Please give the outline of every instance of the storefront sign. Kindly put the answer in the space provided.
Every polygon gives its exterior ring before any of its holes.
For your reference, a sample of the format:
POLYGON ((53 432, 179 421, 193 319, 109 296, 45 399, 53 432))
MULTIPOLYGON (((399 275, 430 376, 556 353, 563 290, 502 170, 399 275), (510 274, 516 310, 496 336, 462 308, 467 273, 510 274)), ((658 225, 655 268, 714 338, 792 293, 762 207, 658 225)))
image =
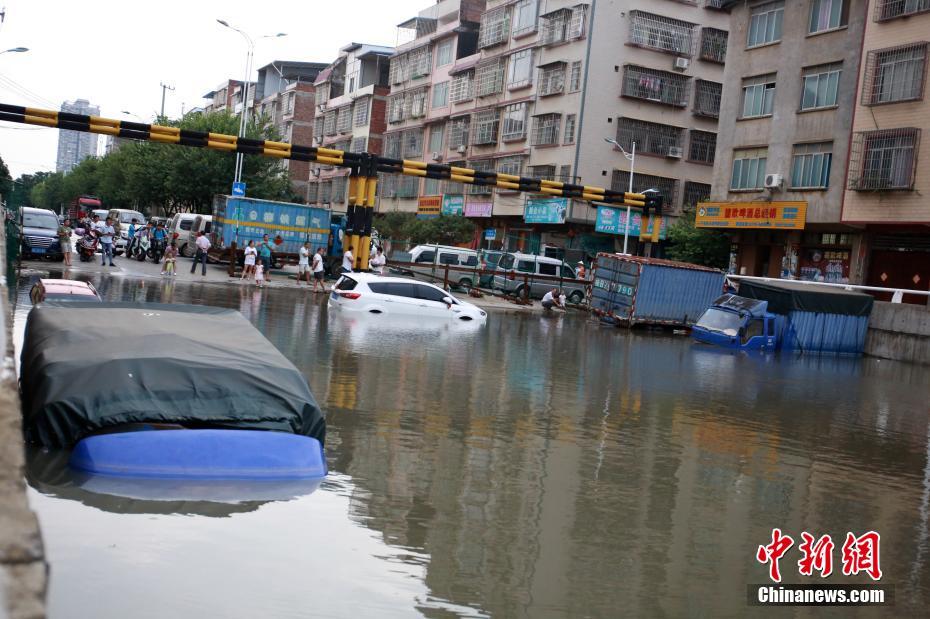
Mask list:
POLYGON ((849 277, 851 250, 837 250, 814 248, 805 250, 800 263, 800 279, 810 281, 832 283, 848 283, 849 277))
POLYGON ((492 228, 484 230, 484 236, 485 240, 494 240, 496 237, 496 229, 492 228))
MULTIPOLYGON (((624 235, 626 230, 626 209, 598 206, 597 214, 594 231, 609 234, 624 235)), ((631 209, 629 237, 641 237, 642 216, 640 211, 631 209)), ((663 240, 667 238, 668 218, 662 217, 659 239, 663 240)), ((646 235, 651 237, 653 230, 654 219, 650 217, 647 223, 646 235)))
POLYGON ((418 201, 418 206, 417 217, 422 219, 438 217, 441 211, 443 200, 443 196, 421 196, 418 201))
POLYGON ((525 210, 524 219, 526 223, 541 224, 564 224, 569 204, 569 198, 528 198, 526 203, 525 210))
POLYGON ((702 202, 697 205, 696 226, 700 228, 732 228, 801 230, 805 228, 806 218, 807 202, 702 202))
POLYGON ((467 217, 491 217, 493 205, 491 202, 476 202, 468 201, 464 207, 464 215, 467 217))
POLYGON ((459 216, 463 215, 464 209, 464 196, 460 195, 443 195, 442 202, 441 214, 445 216, 459 216))

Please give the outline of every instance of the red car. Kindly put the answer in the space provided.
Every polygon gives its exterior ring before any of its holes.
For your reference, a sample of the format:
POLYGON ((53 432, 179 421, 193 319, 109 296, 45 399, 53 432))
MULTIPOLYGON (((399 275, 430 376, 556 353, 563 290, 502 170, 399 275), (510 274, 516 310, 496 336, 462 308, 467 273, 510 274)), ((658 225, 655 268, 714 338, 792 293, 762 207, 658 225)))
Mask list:
POLYGON ((49 301, 79 301, 100 302, 101 298, 91 283, 81 281, 61 279, 41 279, 31 288, 30 297, 33 304, 49 301))

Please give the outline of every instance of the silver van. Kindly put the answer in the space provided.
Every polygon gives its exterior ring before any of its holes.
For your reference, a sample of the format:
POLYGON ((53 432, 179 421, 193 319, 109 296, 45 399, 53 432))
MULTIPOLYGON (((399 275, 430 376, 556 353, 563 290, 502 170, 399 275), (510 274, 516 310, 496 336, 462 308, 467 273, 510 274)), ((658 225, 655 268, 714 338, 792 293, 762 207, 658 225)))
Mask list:
POLYGON ((146 219, 144 215, 136 210, 128 209, 110 209, 107 215, 112 221, 117 233, 114 248, 114 254, 119 255, 124 253, 129 240, 128 233, 130 227, 133 219, 137 219, 137 227, 144 227, 146 223, 146 219))
POLYGON ((202 232, 209 237, 212 230, 212 215, 195 215, 194 218, 187 231, 179 231, 179 236, 177 239, 177 244, 180 254, 185 257, 192 257, 196 255, 197 248, 196 243, 197 233, 202 232))
POLYGON ((524 295, 525 287, 529 284, 529 297, 540 299, 550 290, 560 288, 570 303, 580 304, 585 298, 585 281, 577 279, 575 270, 562 260, 529 254, 515 253, 503 253, 498 263, 493 280, 493 288, 519 297, 524 295), (534 279, 535 276, 546 276, 545 280, 534 279), (564 278, 560 285, 558 277, 564 278))
POLYGON ((478 251, 469 249, 451 246, 429 244, 415 246, 409 253, 409 261, 414 266, 406 266, 391 270, 402 272, 407 275, 420 276, 436 284, 441 284, 445 277, 445 265, 456 268, 449 271, 449 281, 453 285, 467 290, 476 286, 478 282, 480 265, 478 251))

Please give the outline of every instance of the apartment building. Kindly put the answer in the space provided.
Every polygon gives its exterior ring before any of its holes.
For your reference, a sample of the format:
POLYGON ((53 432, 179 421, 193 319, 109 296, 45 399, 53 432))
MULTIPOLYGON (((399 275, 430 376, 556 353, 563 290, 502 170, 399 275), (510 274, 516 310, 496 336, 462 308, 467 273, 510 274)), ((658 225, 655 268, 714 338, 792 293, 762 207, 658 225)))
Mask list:
MULTIPOLYGON (((863 263, 863 282, 873 286, 930 290, 930 141, 923 131, 930 133, 930 105, 927 98, 927 65, 930 36, 930 0, 871 0, 868 4, 864 34, 863 59, 859 73, 859 90, 855 99, 855 112, 842 218, 843 223, 864 227, 864 245, 859 255, 863 263)), ((926 304, 926 298, 905 295, 904 301, 926 304)))
POLYGON ((242 85, 242 81, 228 79, 202 96, 209 101, 204 107, 204 112, 225 111, 233 111, 242 85))
POLYGON ((841 222, 845 177, 868 0, 779 0, 761 2, 731 1, 722 3, 730 13, 730 36, 721 107, 721 124, 718 137, 712 201, 699 205, 697 226, 733 231, 730 270, 740 274, 843 283, 861 279, 861 230, 841 222))
MULTIPOLYGON (((638 154, 633 189, 658 189, 675 213, 709 195, 726 43, 727 14, 694 3, 617 1, 580 3, 576 0, 490 0, 484 4, 444 0, 419 15, 420 20, 436 20, 436 25, 425 28, 393 58, 388 150, 394 155, 468 165, 475 168, 628 190, 629 176, 626 160, 605 138, 616 141, 629 151, 636 141, 638 154), (482 4, 476 39, 472 39, 474 14, 482 4)), ((544 245, 582 248, 589 252, 615 249, 618 230, 596 226, 598 209, 584 202, 417 179, 400 179, 382 194, 381 210, 416 210, 422 215, 460 212, 481 222, 482 238, 495 238, 490 244, 539 253, 544 245)))
MULTIPOLYGON (((394 52, 393 48, 352 42, 341 49, 338 58, 321 72, 314 83, 316 107, 313 132, 313 145, 343 150, 381 154, 385 128, 385 113, 389 88, 388 82, 389 58, 394 52)), ((308 203, 321 205, 338 212, 345 212, 347 207, 348 169, 324 165, 311 164, 307 197, 308 203)))
MULTIPOLYGON (((61 130, 58 134, 58 141, 56 167, 56 171, 68 173, 84 159, 96 156, 99 140, 99 135, 71 130, 61 130)), ((84 99, 78 99, 72 102, 63 102, 59 111, 67 113, 86 115, 100 115, 99 107, 84 99)))

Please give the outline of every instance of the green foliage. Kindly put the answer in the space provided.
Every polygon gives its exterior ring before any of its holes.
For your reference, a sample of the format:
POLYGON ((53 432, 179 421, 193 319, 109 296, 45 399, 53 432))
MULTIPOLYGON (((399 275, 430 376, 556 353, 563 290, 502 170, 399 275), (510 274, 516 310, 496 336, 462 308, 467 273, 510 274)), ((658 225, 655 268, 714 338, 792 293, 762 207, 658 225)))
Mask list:
POLYGON ((13 183, 9 170, 4 161, 0 157, 0 195, 7 196, 12 191, 13 183))
POLYGON ((719 231, 699 228, 695 227, 695 213, 691 211, 683 214, 669 230, 669 246, 666 251, 667 258, 722 269, 727 269, 729 263, 730 241, 727 234, 719 231))
POLYGON ((434 243, 450 245, 455 245, 470 242, 474 238, 475 225, 472 221, 460 215, 452 216, 441 216, 428 219, 418 219, 414 213, 391 212, 386 214, 377 216, 374 224, 382 238, 397 240, 409 240, 412 244, 434 243))
MULTIPOLYGON (((123 141, 117 149, 101 159, 91 158, 84 160, 67 175, 51 175, 33 189, 31 194, 33 205, 57 210, 60 204, 68 204, 79 195, 97 195, 106 208, 132 208, 153 214, 169 216, 180 211, 210 214, 215 194, 229 194, 234 173, 236 155, 202 148, 195 148, 149 142, 123 141)), ((291 195, 289 179, 278 160, 258 155, 250 155, 245 158, 243 177, 251 197, 275 200, 289 199, 291 195)), ((190 130, 236 135, 240 120, 235 116, 220 111, 208 114, 190 114, 180 120, 161 119, 161 123, 190 130)), ((251 120, 245 134, 249 138, 279 140, 279 136, 266 116, 251 120)))

